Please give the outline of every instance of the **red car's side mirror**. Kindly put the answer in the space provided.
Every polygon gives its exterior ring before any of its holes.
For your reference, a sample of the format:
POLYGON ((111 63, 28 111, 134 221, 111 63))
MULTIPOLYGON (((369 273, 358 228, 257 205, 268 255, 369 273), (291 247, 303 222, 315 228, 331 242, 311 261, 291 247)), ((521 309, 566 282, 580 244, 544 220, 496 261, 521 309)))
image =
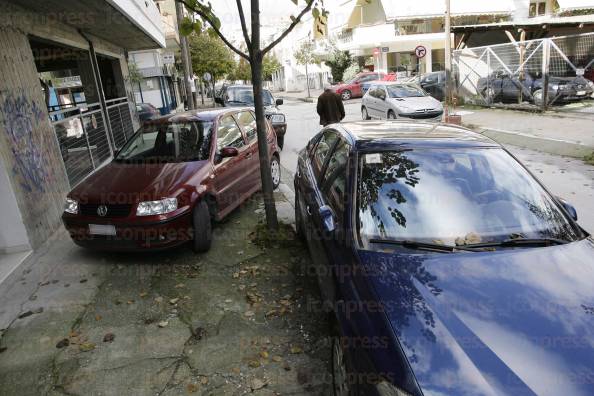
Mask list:
POLYGON ((220 157, 223 158, 234 157, 239 155, 237 148, 233 147, 223 147, 220 151, 220 157))

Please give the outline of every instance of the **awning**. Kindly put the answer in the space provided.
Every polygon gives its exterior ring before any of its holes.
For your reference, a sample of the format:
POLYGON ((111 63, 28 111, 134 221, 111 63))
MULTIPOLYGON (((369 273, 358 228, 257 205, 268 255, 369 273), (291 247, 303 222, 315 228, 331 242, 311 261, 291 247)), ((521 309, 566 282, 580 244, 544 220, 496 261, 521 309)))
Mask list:
MULTIPOLYGON (((407 19, 429 17, 439 17, 445 15, 445 2, 432 0, 397 1, 391 0, 382 0, 382 4, 388 20, 397 19, 407 19)), ((511 14, 513 10, 513 0, 482 1, 472 0, 451 0, 451 15, 470 15, 511 14)), ((590 0, 570 0, 573 1, 592 1, 590 0)))
POLYGON ((591 0, 557 0, 559 7, 560 12, 576 10, 585 9, 594 9, 594 2, 591 0))

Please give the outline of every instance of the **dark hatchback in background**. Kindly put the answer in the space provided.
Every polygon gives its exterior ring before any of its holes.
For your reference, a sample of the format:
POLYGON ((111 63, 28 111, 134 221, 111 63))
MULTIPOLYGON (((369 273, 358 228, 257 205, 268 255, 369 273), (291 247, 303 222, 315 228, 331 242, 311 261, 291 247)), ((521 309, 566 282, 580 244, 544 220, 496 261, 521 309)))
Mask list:
POLYGON ((136 103, 136 110, 138 114, 140 122, 144 122, 146 121, 155 119, 160 117, 161 115, 160 111, 150 103, 136 103))
POLYGON ((395 121, 346 123, 327 126, 300 153, 295 179, 295 213, 298 232, 306 237, 318 278, 323 304, 335 313, 337 332, 334 339, 332 363, 336 395, 417 395, 594 395, 594 241, 576 222, 576 212, 568 203, 551 195, 519 162, 495 142, 462 128, 441 124, 395 121))
POLYGON ((443 101, 445 97, 445 84, 446 78, 445 71, 438 71, 424 74, 420 76, 419 81, 419 85, 431 96, 440 101, 443 101))
MULTIPOLYGON (((277 137, 278 146, 282 149, 284 144, 284 139, 287 129, 287 125, 285 115, 281 112, 279 108, 283 103, 283 98, 275 99, 269 90, 263 88, 263 98, 265 115, 272 125, 277 137)), ((254 106, 253 86, 244 85, 230 85, 228 86, 223 86, 217 94, 215 101, 219 104, 226 107, 231 107, 254 106)))
MULTIPOLYGON (((211 220, 221 220, 253 194, 261 188, 260 170, 255 116, 250 108, 235 108, 187 112, 147 122, 124 146, 116 155, 113 161, 86 178, 68 194, 62 219, 74 242, 83 247, 110 250, 135 250, 171 248, 191 240, 195 251, 207 251, 211 244, 211 220)), ((280 159, 273 129, 269 126, 267 138, 274 188, 280 183, 280 159)))

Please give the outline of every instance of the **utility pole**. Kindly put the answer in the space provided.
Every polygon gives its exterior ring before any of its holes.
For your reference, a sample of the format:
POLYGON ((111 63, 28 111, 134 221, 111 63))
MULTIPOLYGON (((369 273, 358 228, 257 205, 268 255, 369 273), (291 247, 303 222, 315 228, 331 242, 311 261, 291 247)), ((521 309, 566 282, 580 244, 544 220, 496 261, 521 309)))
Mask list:
POLYGON ((446 5, 445 20, 445 87, 445 117, 447 123, 449 115, 449 108, 451 101, 451 77, 452 73, 451 46, 451 31, 450 8, 450 0, 445 0, 446 5))
MULTIPOLYGON (((180 34, 180 42, 181 48, 182 64, 184 71, 184 83, 186 94, 187 105, 189 110, 195 109, 194 98, 192 90, 192 84, 190 78, 193 76, 192 67, 189 57, 189 48, 187 38, 185 35, 180 34)), ((183 7, 182 3, 176 0, 175 2, 176 6, 177 21, 178 29, 180 25, 181 26, 183 18, 183 7)))

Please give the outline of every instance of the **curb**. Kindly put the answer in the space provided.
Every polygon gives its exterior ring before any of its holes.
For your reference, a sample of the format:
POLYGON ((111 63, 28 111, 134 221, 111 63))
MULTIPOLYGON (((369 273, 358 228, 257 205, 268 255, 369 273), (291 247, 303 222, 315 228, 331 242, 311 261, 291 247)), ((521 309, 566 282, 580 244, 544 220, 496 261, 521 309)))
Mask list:
POLYGON ((594 152, 594 147, 575 142, 557 139, 546 138, 528 134, 491 128, 487 128, 479 127, 478 132, 502 144, 507 144, 544 152, 555 155, 566 156, 582 159, 586 156, 594 152))

